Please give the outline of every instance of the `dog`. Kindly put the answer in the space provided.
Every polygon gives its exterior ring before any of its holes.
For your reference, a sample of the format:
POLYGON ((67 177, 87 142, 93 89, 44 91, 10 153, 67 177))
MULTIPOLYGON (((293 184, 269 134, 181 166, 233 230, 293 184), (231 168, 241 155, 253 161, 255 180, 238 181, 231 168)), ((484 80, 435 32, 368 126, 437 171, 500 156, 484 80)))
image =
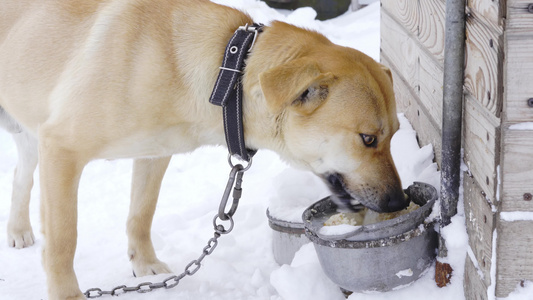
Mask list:
MULTIPOLYGON (((217 77, 226 45, 237 28, 254 22, 246 13, 205 0, 133 0, 82 1, 78 0, 31 1, 27 0, 4 0, 0 9, 0 104, 11 120, 11 131, 26 134, 37 144, 40 176, 42 229, 45 240, 43 247, 43 266, 47 276, 49 299, 84 299, 77 282, 73 264, 77 235, 77 187, 84 167, 90 160, 101 159, 134 158, 131 207, 127 223, 128 251, 136 276, 170 272, 168 266, 157 259, 150 239, 150 228, 161 182, 172 154, 192 151, 201 145, 225 145, 221 108, 208 102, 217 77)), ((398 127, 391 71, 357 50, 336 45, 320 34, 280 22, 272 22, 257 38, 248 56, 242 77, 244 128, 245 144, 252 149, 271 149, 292 165, 312 171, 327 183, 339 205, 352 207, 358 203, 378 212, 398 211, 408 206, 390 152, 390 140, 398 127)), ((26 228, 14 236, 25 236, 31 229, 24 213, 19 224, 26 228)), ((27 202, 25 198, 14 206, 25 207, 27 202)), ((28 170, 35 168, 35 152, 28 170)))

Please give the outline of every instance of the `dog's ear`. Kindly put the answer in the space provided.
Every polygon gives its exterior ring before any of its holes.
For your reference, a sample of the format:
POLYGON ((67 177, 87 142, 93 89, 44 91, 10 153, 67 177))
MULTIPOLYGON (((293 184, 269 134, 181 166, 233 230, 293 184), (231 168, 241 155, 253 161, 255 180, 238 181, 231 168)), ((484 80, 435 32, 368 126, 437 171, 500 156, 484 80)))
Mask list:
POLYGON ((326 99, 329 91, 329 86, 334 77, 331 73, 321 73, 316 62, 309 59, 297 59, 280 66, 278 66, 260 74, 260 84, 268 106, 271 111, 276 113, 289 106, 293 107, 299 110, 303 113, 309 113, 313 111, 326 99))
POLYGON ((387 66, 380 64, 382 70, 386 72, 385 73, 389 76, 390 79, 392 83, 393 82, 392 73, 391 71, 387 66))

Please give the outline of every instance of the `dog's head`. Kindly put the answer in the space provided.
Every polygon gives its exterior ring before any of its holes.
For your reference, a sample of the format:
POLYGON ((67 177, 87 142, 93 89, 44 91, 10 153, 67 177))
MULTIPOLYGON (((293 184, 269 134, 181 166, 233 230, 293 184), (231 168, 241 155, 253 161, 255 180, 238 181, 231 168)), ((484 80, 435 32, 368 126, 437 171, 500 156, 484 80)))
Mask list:
POLYGON ((278 127, 277 132, 284 145, 281 156, 289 161, 312 171, 323 179, 329 186, 337 203, 351 208, 358 202, 371 209, 380 212, 391 212, 405 208, 409 203, 405 199, 400 180, 390 153, 390 140, 400 125, 397 118, 390 70, 379 64, 367 56, 355 50, 342 47, 337 47, 335 52, 324 55, 317 54, 295 59, 266 71, 260 75, 260 84, 270 111, 278 117, 278 127))

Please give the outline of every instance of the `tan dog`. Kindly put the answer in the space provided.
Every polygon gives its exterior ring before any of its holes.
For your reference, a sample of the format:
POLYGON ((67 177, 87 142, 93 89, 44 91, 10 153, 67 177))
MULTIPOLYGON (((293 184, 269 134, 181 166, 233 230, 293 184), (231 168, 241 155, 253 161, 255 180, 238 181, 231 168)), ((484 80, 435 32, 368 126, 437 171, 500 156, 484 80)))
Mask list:
MULTIPOLYGON (((150 238, 150 228, 161 181, 171 154, 185 152, 207 144, 225 144, 221 108, 208 102, 227 43, 235 30, 252 20, 241 12, 203 0, 133 0, 84 1, 76 0, 37 1, 21 0, 3 0, 0 11, 0 106, 24 128, 38 137, 42 203, 43 232, 46 238, 43 253, 43 263, 47 276, 50 299, 83 299, 74 271, 73 259, 76 246, 77 188, 82 169, 91 159, 136 157, 130 212, 128 221, 129 253, 138 276, 169 271, 168 267, 156 258, 150 238)), ((244 97, 244 127, 247 146, 254 149, 272 149, 292 164, 311 170, 329 183, 338 201, 349 205, 356 200, 377 211, 395 211, 407 206, 390 153, 390 139, 398 127, 390 72, 367 56, 355 50, 334 45, 321 35, 279 22, 275 22, 260 34, 248 59, 243 79, 244 97)))

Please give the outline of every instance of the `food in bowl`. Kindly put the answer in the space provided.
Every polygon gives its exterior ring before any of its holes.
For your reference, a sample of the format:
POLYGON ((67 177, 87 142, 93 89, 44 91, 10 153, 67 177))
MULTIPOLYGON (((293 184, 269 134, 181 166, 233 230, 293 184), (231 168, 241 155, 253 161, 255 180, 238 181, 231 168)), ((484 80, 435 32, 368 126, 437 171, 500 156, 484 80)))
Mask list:
POLYGON ((357 225, 363 225, 364 215, 361 210, 361 212, 356 213, 342 212, 335 214, 331 216, 324 222, 324 226, 350 225, 354 226, 357 225))
POLYGON ((367 209, 365 213, 363 224, 364 225, 372 224, 388 220, 390 220, 409 213, 414 211, 420 208, 420 207, 417 203, 411 202, 409 206, 405 209, 398 211, 390 213, 378 213, 367 209))
POLYGON ((351 225, 351 226, 364 225, 372 224, 396 218, 402 215, 407 214, 421 207, 417 204, 412 202, 407 208, 400 211, 395 212, 391 213, 378 213, 373 211, 366 208, 358 212, 340 212, 332 215, 325 221, 323 225, 326 226, 351 225))

